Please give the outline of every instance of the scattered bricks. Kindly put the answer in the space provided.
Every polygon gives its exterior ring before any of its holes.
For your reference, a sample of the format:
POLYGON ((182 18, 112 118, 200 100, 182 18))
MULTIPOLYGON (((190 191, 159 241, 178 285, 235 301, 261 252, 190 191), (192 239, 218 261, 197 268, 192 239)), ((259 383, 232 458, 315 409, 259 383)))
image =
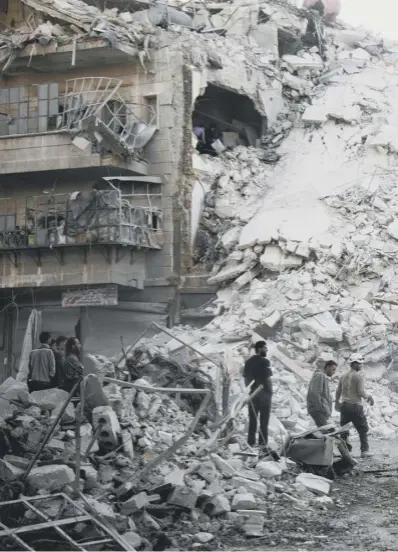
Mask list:
POLYGON ((221 473, 224 477, 232 477, 237 474, 236 470, 226 461, 218 455, 214 453, 210 455, 211 458, 214 462, 217 468, 221 473))
POLYGON ((104 447, 110 449, 115 448, 118 444, 118 436, 121 430, 120 425, 115 412, 110 406, 94 407, 93 414, 93 425, 95 430, 101 424, 101 428, 99 436, 99 440, 104 447))
POLYGON ((0 460, 0 480, 5 481, 11 481, 15 480, 20 479, 24 472, 22 469, 4 460, 0 460))
POLYGON ((172 504, 183 507, 190 510, 194 508, 196 504, 198 498, 198 494, 191 488, 183 486, 177 486, 168 500, 169 503, 172 504))
POLYGON ((3 459, 5 461, 20 469, 25 470, 28 466, 30 462, 28 458, 20 457, 12 455, 5 455, 3 459))
POLYGON ((232 504, 232 510, 236 511, 239 510, 250 510, 255 508, 257 504, 254 495, 250 493, 243 494, 236 494, 233 499, 232 504))
POLYGON ((150 501, 146 492, 142 492, 135 495, 125 502, 124 503, 121 508, 121 515, 129 515, 139 510, 146 508, 150 503, 150 501))
POLYGON ((75 475, 72 469, 65 465, 50 465, 37 467, 33 468, 27 479, 28 484, 33 492, 42 491, 51 492, 58 491, 75 480, 75 475))
POLYGON ((205 513, 211 516, 215 516, 222 515, 226 513, 231 511, 231 507, 229 501, 225 495, 220 494, 213 497, 205 503, 204 510, 205 513))

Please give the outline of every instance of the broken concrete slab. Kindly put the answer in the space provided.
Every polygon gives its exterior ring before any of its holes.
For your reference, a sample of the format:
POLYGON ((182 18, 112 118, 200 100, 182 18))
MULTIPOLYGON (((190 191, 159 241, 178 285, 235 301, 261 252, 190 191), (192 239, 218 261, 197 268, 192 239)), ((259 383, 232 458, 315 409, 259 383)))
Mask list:
POLYGON ((335 343, 343 341, 343 332, 341 327, 334 319, 330 312, 326 311, 304 319, 299 324, 300 329, 309 331, 318 337, 319 340, 326 343, 335 343))
POLYGON ((245 262, 223 268, 220 272, 213 276, 208 279, 207 282, 210 285, 217 285, 227 281, 234 280, 249 269, 250 269, 250 263, 245 262))
POLYGON ((306 56, 288 55, 283 55, 282 60, 286 63, 295 71, 305 69, 317 71, 323 70, 324 64, 320 58, 318 59, 310 55, 306 56))
POLYGON ((65 465, 58 464, 56 465, 47 465, 34 467, 28 476, 27 481, 30 487, 34 492, 39 491, 52 492, 59 491, 71 483, 75 480, 75 475, 72 469, 65 465))
POLYGON ((204 508, 206 513, 211 516, 219 516, 231 511, 231 507, 229 502, 226 496, 222 494, 218 494, 218 495, 211 497, 205 504, 204 508))
POLYGON ((312 105, 308 106, 302 116, 302 121, 306 123, 321 124, 325 123, 328 119, 328 114, 327 110, 324 106, 312 105))
POLYGON ((328 479, 312 474, 308 473, 302 473, 296 478, 296 482, 299 483, 312 492, 317 495, 328 495, 330 491, 330 487, 331 483, 328 479))
POLYGON ((177 486, 174 490, 171 496, 169 497, 168 502, 175 505, 180 506, 189 510, 192 510, 195 506, 199 495, 191 488, 184 486, 177 486))
POLYGON ((11 463, 3 459, 0 459, 0 480, 4 482, 18 480, 21 478, 24 472, 23 468, 18 467, 11 463))
POLYGON ((255 278, 259 275, 262 269, 262 268, 258 263, 253 269, 249 270, 240 276, 234 281, 232 285, 232 289, 236 290, 240 290, 248 284, 255 278))
POLYGON ((34 391, 31 395, 41 409, 46 410, 52 411, 57 408, 59 408, 65 403, 69 396, 67 392, 61 389, 55 388, 39 391, 34 391))
POLYGON ((282 269, 282 265, 284 256, 283 252, 279 246, 274 245, 270 245, 265 248, 265 252, 263 254, 260 258, 260 262, 263 267, 267 270, 274 272, 280 272, 282 269))
POLYGON ((256 466, 256 471, 262 476, 268 478, 278 477, 282 475, 283 469, 280 463, 273 461, 260 461, 256 466))
POLYGON ((124 515, 129 515, 135 512, 143 509, 147 507, 150 503, 149 497, 146 492, 140 492, 132 497, 121 505, 121 513, 124 515))

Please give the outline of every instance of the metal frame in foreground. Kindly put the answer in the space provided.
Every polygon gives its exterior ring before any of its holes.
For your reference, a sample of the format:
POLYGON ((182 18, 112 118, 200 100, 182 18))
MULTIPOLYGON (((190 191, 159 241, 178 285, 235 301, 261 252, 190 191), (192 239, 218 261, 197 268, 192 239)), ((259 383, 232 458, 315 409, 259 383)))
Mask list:
POLYGON ((97 550, 99 545, 114 543, 118 545, 117 550, 132 550, 127 544, 121 536, 108 527, 63 493, 58 493, 49 495, 40 495, 32 497, 23 497, 19 499, 0 503, 0 508, 15 506, 21 505, 43 521, 14 527, 7 527, 4 523, 0 522, 0 540, 6 538, 12 538, 17 546, 14 550, 25 550, 32 551, 36 550, 23 540, 23 534, 36 532, 39 540, 41 531, 48 529, 54 529, 58 536, 62 538, 67 547, 64 549, 71 550, 78 550, 83 552, 97 550), (53 500, 57 498, 61 498, 65 501, 64 505, 75 509, 77 515, 65 517, 62 519, 50 519, 45 513, 40 510, 40 506, 32 504, 35 502, 42 502, 46 503, 46 500, 53 500), (101 536, 80 544, 63 530, 69 526, 84 522, 88 522, 93 523, 101 536))

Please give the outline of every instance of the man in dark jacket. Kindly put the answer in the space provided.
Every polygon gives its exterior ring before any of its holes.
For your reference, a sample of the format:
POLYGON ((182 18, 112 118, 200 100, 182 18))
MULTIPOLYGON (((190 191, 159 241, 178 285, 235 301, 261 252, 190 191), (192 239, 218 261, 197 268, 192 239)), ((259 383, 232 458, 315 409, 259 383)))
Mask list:
POLYGON ((313 419, 317 426, 320 427, 327 424, 332 412, 333 400, 330 391, 328 378, 332 377, 337 369, 337 365, 335 361, 331 360, 326 362, 324 368, 315 371, 310 382, 307 395, 307 409, 309 414, 313 419))
MULTIPOLYGON (((72 337, 66 341, 66 357, 63 369, 63 384, 62 388, 66 391, 70 393, 75 385, 83 376, 83 366, 80 360, 81 346, 79 339, 72 337)), ((79 395, 79 390, 77 390, 75 395, 79 395)))
POLYGON ((49 332, 44 331, 40 333, 39 339, 40 343, 40 347, 32 350, 29 357, 28 372, 28 386, 30 394, 31 392, 48 389, 55 387, 52 380, 55 374, 55 360, 53 352, 50 347, 49 344, 51 337, 49 332))
POLYGON ((68 337, 60 335, 62 336, 57 337, 54 342, 52 346, 53 353, 54 353, 56 369, 55 367, 55 375, 53 381, 55 387, 62 388, 63 380, 63 370, 65 358, 65 347, 68 337))
POLYGON ((272 385, 270 363, 266 357, 267 353, 266 341, 260 341, 255 344, 255 354, 245 364, 243 375, 246 387, 253 381, 254 382, 251 388, 251 393, 260 386, 264 386, 251 401, 248 406, 249 410, 249 420, 248 443, 250 446, 254 446, 256 442, 256 436, 258 421, 258 416, 260 418, 259 446, 266 448, 268 441, 268 428, 271 410, 272 392, 272 385))

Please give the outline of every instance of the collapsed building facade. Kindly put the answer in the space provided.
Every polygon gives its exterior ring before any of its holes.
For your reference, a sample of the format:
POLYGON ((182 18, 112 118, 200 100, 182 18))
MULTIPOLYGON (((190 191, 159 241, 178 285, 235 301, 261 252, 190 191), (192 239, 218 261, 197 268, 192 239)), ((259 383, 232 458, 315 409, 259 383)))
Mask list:
MULTIPOLYGON (((13 336, 26 324, 29 308, 39 303, 43 308, 44 326, 51 327, 56 320, 56 332, 71 334, 80 319, 79 307, 97 306, 97 321, 111 313, 115 326, 133 318, 140 332, 146 310, 163 320, 178 317, 182 276, 190 268, 191 240, 191 114, 196 98, 207 87, 206 55, 193 66, 189 51, 183 49, 185 36, 177 37, 153 26, 149 21, 137 22, 129 11, 117 18, 117 11, 106 14, 81 2, 40 4, 15 0, 4 6, 1 16, 4 28, 11 29, 2 36, 1 140, 1 286, 4 306, 11 301, 16 307, 4 309, 4 356, 9 359, 9 374, 16 354, 13 336)), ((100 327, 88 330, 88 317, 80 325, 83 338, 96 333, 104 334, 100 327)), ((237 90, 245 75, 243 59, 241 78, 224 84, 237 90)), ((251 93, 255 94, 258 82, 252 82, 251 93)))

